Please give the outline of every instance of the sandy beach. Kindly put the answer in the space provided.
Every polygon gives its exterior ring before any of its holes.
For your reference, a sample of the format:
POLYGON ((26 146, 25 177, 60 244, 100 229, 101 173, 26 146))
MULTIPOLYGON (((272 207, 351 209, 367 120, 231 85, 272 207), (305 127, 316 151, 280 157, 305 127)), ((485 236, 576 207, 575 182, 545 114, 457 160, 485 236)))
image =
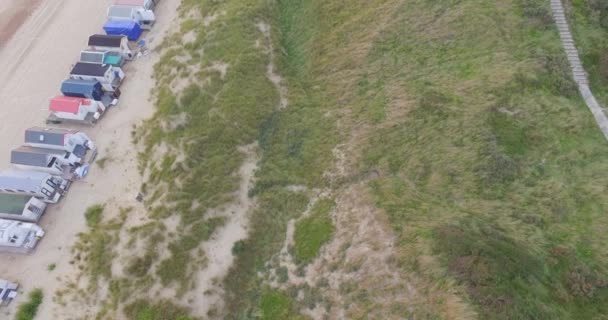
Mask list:
POLYGON ((0 48, 5 45, 20 27, 35 10, 41 1, 39 0, 3 0, 0 4, 0 48))
MULTIPOLYGON (((63 319, 87 317, 86 310, 64 310, 53 302, 53 294, 68 279, 77 272, 70 263, 71 256, 70 248, 74 243, 77 234, 86 230, 83 213, 89 205, 103 202, 114 207, 134 206, 138 212, 144 209, 134 198, 141 184, 141 178, 137 170, 136 152, 131 143, 131 131, 133 126, 152 114, 153 106, 148 97, 154 83, 152 76, 154 64, 159 55, 153 53, 130 63, 125 68, 127 78, 121 89, 123 93, 118 107, 109 111, 96 126, 82 128, 96 143, 101 157, 111 157, 104 169, 94 166, 84 181, 75 182, 60 203, 49 208, 40 223, 47 233, 34 253, 27 255, 0 254, 0 277, 20 283, 22 292, 8 308, 0 309, 0 319, 11 318, 17 305, 26 299, 26 293, 35 288, 42 288, 46 296, 36 319, 63 319), (56 264, 56 269, 52 271, 47 270, 50 264, 56 264)), ((60 83, 67 78, 71 67, 77 60, 79 51, 86 47, 88 35, 102 32, 106 9, 112 0, 85 1, 79 0, 8 0, 3 0, 4 6, 0 7, 0 30, 5 30, 0 37, 0 65, 9 67, 0 76, 0 98, 3 102, 0 114, 3 123, 0 127, 0 169, 8 169, 10 150, 23 144, 23 131, 30 126, 44 126, 47 114, 48 99, 59 94, 60 83), (10 33, 11 27, 17 32, 10 33)), ((151 47, 159 42, 173 21, 180 0, 165 0, 156 9, 157 23, 153 29, 143 36, 151 47)))

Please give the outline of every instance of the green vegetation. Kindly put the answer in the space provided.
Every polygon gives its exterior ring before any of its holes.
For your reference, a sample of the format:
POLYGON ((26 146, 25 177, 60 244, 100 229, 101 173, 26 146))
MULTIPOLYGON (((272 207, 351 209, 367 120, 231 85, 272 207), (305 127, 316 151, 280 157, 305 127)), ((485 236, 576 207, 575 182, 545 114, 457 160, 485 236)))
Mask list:
MULTIPOLYGON (((157 274, 164 285, 168 285, 172 282, 179 282, 182 286, 182 290, 185 290, 188 284, 189 274, 188 266, 193 258, 188 254, 202 242, 208 240, 216 228, 221 227, 224 223, 224 218, 213 218, 208 220, 196 223, 191 228, 190 233, 176 241, 169 244, 169 250, 172 252, 170 257, 161 261, 157 270, 157 274)), ((152 258, 149 254, 147 257, 152 258)), ((144 262, 146 257, 145 255, 144 262)))
POLYGON ((125 269, 125 272, 131 277, 146 278, 154 263, 158 257, 158 245, 166 240, 166 228, 164 224, 158 221, 154 221, 137 227, 131 228, 129 231, 132 236, 129 246, 133 246, 138 239, 144 240, 144 252, 142 256, 138 255, 130 257, 125 269))
MULTIPOLYGON (((179 297, 195 287, 193 272, 206 266, 206 256, 200 244, 209 239, 217 228, 224 224, 224 219, 206 217, 207 211, 235 200, 234 194, 242 178, 237 174, 246 156, 239 147, 258 143, 257 151, 262 158, 256 173, 256 186, 250 193, 258 199, 249 232, 252 236, 233 247, 236 260, 231 276, 226 281, 231 304, 227 313, 252 317, 259 310, 262 285, 257 273, 265 268, 266 261, 282 246, 288 221, 299 216, 305 209, 309 200, 305 192, 293 192, 284 187, 291 185, 320 186, 325 183, 322 173, 328 168, 332 155, 331 150, 337 141, 333 122, 320 104, 332 105, 307 78, 313 65, 296 67, 281 57, 270 60, 270 49, 277 55, 280 51, 273 17, 276 6, 264 0, 227 1, 221 2, 209 0, 183 0, 179 9, 183 20, 178 31, 165 38, 159 49, 162 56, 154 70, 158 87, 155 96, 156 114, 132 132, 134 142, 143 147, 138 157, 139 170, 147 178, 140 190, 147 195, 145 203, 151 221, 131 230, 127 247, 143 246, 143 253, 126 258, 125 278, 112 276, 111 267, 120 228, 118 221, 103 221, 99 206, 86 215, 91 231, 83 235, 75 250, 79 266, 91 277, 93 285, 102 279, 110 283, 110 291, 98 316, 102 319, 118 308, 119 301, 126 301, 125 316, 135 319, 168 319, 187 316, 189 310, 160 301, 137 300, 156 282, 175 290, 179 297), (279 91, 266 74, 270 63, 277 63, 277 68, 292 75, 281 82, 289 88, 289 107, 279 111, 279 91), (177 232, 166 232, 164 220, 178 218, 177 232), (201 23, 201 18, 216 13, 216 18, 208 25, 201 23), (266 23, 273 28, 272 34, 265 34, 266 23), (160 258, 164 248, 168 248, 169 256, 160 258), (186 34, 191 41, 184 41, 186 34)), ((306 45, 293 42, 288 50, 306 51, 306 45)), ((306 29, 295 25, 293 32, 298 33, 306 29)))
POLYGON ((608 198, 599 190, 608 180, 604 172, 608 149, 590 114, 575 91, 555 28, 547 22, 548 1, 513 1, 500 4, 472 0, 449 3, 415 2, 403 7, 387 32, 377 39, 367 58, 370 70, 382 70, 379 81, 399 84, 402 91, 410 97, 407 116, 392 120, 392 125, 375 131, 366 151, 364 170, 377 170, 381 173, 370 185, 376 204, 387 212, 405 256, 418 257, 433 253, 438 264, 423 264, 419 259, 403 258, 404 269, 427 277, 439 285, 449 286, 446 277, 465 289, 467 299, 473 303, 481 319, 526 319, 593 318, 606 313, 608 304, 604 229, 608 222, 603 214, 608 198), (478 21, 473 24, 462 24, 457 21, 478 21))
POLYGON ((89 228, 88 232, 78 234, 78 240, 72 249, 74 256, 74 260, 70 263, 78 263, 81 270, 85 271, 90 278, 89 290, 94 290, 98 287, 99 279, 111 279, 111 268, 114 255, 114 248, 119 240, 118 233, 125 220, 130 209, 122 209, 120 216, 102 224, 104 207, 103 205, 98 204, 90 207, 86 210, 85 215, 86 223, 89 228))
POLYGON ((22 304, 18 307, 15 317, 15 320, 33 320, 37 313, 39 307, 43 300, 43 293, 41 289, 34 289, 28 294, 29 301, 22 304))
POLYGON ((586 72, 588 73, 591 89, 595 96, 602 105, 608 105, 608 5, 605 1, 591 0, 571 0, 566 3, 568 10, 566 12, 572 34, 582 62, 586 72))
POLYGON ((306 319, 296 313, 295 314, 293 303, 288 296, 285 295, 281 292, 274 290, 267 290, 262 294, 260 306, 261 320, 295 320, 306 319))
POLYGON ((436 251, 445 255, 449 274, 464 283, 471 298, 482 303, 482 318, 517 319, 524 315, 539 319, 556 319, 571 318, 568 309, 577 317, 588 318, 606 311, 604 304, 606 297, 606 291, 601 289, 608 285, 608 278, 589 268, 576 256, 575 251, 565 247, 556 247, 549 252, 546 258, 531 251, 527 246, 508 236, 500 228, 486 221, 465 218, 456 225, 445 225, 436 228, 433 233, 436 251), (560 300, 565 304, 565 308, 557 305, 546 307, 560 300))
MULTIPOLYGON (((605 194, 608 148, 592 117, 576 92, 546 0, 481 1, 345 1, 184 0, 179 10, 184 18, 179 31, 163 40, 161 61, 155 66, 158 86, 155 115, 134 132, 134 140, 145 147, 139 156, 139 168, 148 179, 143 186, 150 221, 132 230, 131 246, 143 245, 142 254, 128 258, 125 278, 112 278, 110 266, 121 220, 103 223, 101 206, 86 212, 90 233, 81 236, 82 266, 94 279, 109 279, 111 296, 106 310, 117 310, 118 301, 126 301, 125 315, 131 319, 188 319, 188 309, 162 301, 139 299, 155 282, 176 290, 178 297, 193 288, 192 273, 207 263, 201 246, 225 220, 206 216, 208 210, 232 202, 240 180, 238 170, 246 156, 238 147, 258 142, 260 159, 252 195, 257 204, 250 216, 249 236, 231 248, 236 260, 222 286, 226 293, 225 319, 295 319, 300 309, 317 305, 322 288, 287 288, 287 293, 269 288, 265 278, 284 243, 288 221, 299 218, 310 203, 310 190, 324 190, 336 197, 355 183, 365 191, 354 195, 385 213, 396 238, 392 265, 423 289, 415 290, 423 303, 404 299, 404 305, 381 306, 372 288, 357 288, 361 283, 347 280, 336 289, 344 298, 345 318, 372 318, 376 315, 418 318, 471 318, 470 309, 481 319, 537 319, 598 318, 608 313, 608 281, 606 235, 608 199, 605 194), (279 109, 280 93, 267 76, 271 49, 274 55, 275 69, 287 90, 288 108, 279 109), (334 179, 331 174, 337 144, 344 145, 346 176, 334 179), (178 233, 166 232, 164 218, 179 217, 178 233), (222 12, 206 27, 196 13, 202 16, 222 12), (269 39, 259 24, 271 26, 269 39), (170 255, 159 260, 165 247, 170 255)), ((571 15, 585 64, 590 68, 593 88, 604 101, 608 101, 601 74, 605 39, 603 6, 596 7, 597 1, 574 0, 571 15)), ((335 202, 323 199, 296 225, 294 255, 302 271, 335 232, 329 213, 335 202)), ((348 272, 362 272, 362 261, 343 261, 348 272)), ((289 282, 285 267, 275 270, 279 283, 289 282)))
MULTIPOLYGON (((333 121, 326 116, 324 105, 332 105, 310 80, 312 68, 305 44, 298 42, 286 43, 286 49, 298 54, 300 58, 276 57, 274 62, 284 78, 283 84, 289 87, 288 108, 279 110, 279 91, 266 75, 270 60, 269 49, 278 55, 280 42, 274 29, 278 24, 287 26, 298 13, 292 10, 288 19, 276 21, 272 18, 276 10, 288 10, 259 0, 217 2, 184 0, 179 13, 200 12, 202 16, 223 12, 207 27, 196 18, 186 18, 175 36, 166 37, 162 45, 163 55, 155 70, 160 88, 156 97, 157 113, 135 132, 134 139, 145 146, 139 157, 139 168, 149 176, 141 190, 159 201, 149 203, 151 218, 162 219, 177 213, 180 217, 180 230, 185 230, 168 244, 171 255, 152 269, 152 261, 158 257, 153 253, 132 259, 125 271, 143 278, 154 275, 166 286, 177 284, 181 294, 190 287, 191 270, 205 266, 205 257, 193 258, 195 250, 224 222, 205 218, 205 212, 235 199, 230 194, 237 189, 240 177, 236 174, 245 157, 238 147, 258 142, 262 158, 256 176, 257 183, 250 193, 257 197, 258 205, 251 219, 250 238, 237 244, 233 250, 237 261, 226 284, 230 289, 230 314, 252 315, 259 306, 259 291, 262 287, 257 275, 269 258, 283 244, 287 221, 304 212, 309 198, 303 193, 287 191, 284 187, 291 185, 321 186, 325 182, 322 176, 332 157, 331 150, 337 141, 333 121), (189 81, 180 92, 171 90, 171 82, 189 81), (185 34, 193 34, 195 41, 184 44, 181 40, 185 34), (156 156, 159 146, 165 146, 172 151, 156 156), (268 38, 264 31, 265 23, 273 28, 268 38), (219 64, 227 66, 225 75, 215 68, 219 64)), ((294 24, 290 33, 299 40, 312 39, 313 35, 307 26, 294 24)))
POLYGON ((148 300, 138 300, 125 307, 125 314, 129 319, 140 320, 195 320, 198 319, 190 316, 188 309, 181 307, 175 305, 169 301, 163 300, 155 304, 151 304, 148 300))
MULTIPOLYGON (((234 200, 231 193, 237 189, 240 177, 237 173, 244 160, 244 155, 237 147, 251 144, 258 140, 261 128, 276 130, 277 121, 270 123, 268 119, 283 117, 276 112, 279 101, 278 91, 265 74, 269 60, 265 47, 264 36, 257 24, 267 6, 263 1, 232 1, 225 3, 210 1, 183 1, 179 11, 183 14, 192 11, 200 12, 203 17, 214 12, 224 12, 208 27, 193 19, 185 19, 176 35, 165 39, 163 56, 156 68, 157 80, 161 87, 156 98, 157 111, 153 118, 140 127, 135 139, 144 143, 146 149, 140 155, 140 169, 149 173, 149 177, 142 189, 160 201, 150 210, 155 218, 164 218, 172 214, 179 214, 184 233, 169 244, 171 256, 161 262, 154 271, 164 285, 178 284, 182 293, 190 284, 192 271, 205 265, 205 258, 193 259, 194 252, 200 243, 208 239, 216 228, 224 223, 216 219, 207 220, 205 216, 207 210, 234 200), (159 159, 153 159, 153 151, 161 144, 175 147, 181 161, 168 153, 159 159), (169 85, 181 78, 187 78, 189 83, 180 93, 171 91, 169 85), (186 33, 194 33, 196 41, 184 45, 180 40, 186 33), (225 75, 212 67, 217 64, 227 65, 225 75), (177 57, 186 57, 187 63, 178 62, 177 57), (262 47, 256 47, 256 40, 262 41, 262 47), (179 123, 178 118, 186 119, 179 123), (173 70, 179 70, 178 76, 173 70)), ((268 148, 272 143, 264 141, 259 144, 262 149, 268 148)), ((293 157, 299 157, 303 153, 293 149, 293 157)), ((132 262, 146 266, 144 258, 132 262)), ((292 122, 299 122, 294 114, 292 122)), ((292 135, 297 140, 301 134, 292 135)))
POLYGON ((53 264, 49 264, 47 267, 47 270, 50 271, 51 271, 55 270, 56 266, 56 264, 55 263, 51 263, 53 264))
POLYGON ((249 239, 239 243, 239 250, 232 250, 237 253, 234 264, 225 280, 225 285, 228 291, 226 298, 230 309, 228 318, 237 318, 250 317, 255 314, 260 302, 259 292, 264 289, 262 281, 256 274, 265 270, 265 264, 284 244, 288 221, 305 210, 308 199, 304 194, 291 192, 281 188, 275 188, 258 196, 258 209, 253 213, 254 218, 251 222, 249 239))
POLYGON ((295 224, 294 240, 295 244, 294 253, 296 262, 305 264, 311 262, 317 255, 322 245, 329 241, 334 231, 333 223, 329 214, 331 209, 335 206, 335 202, 330 199, 321 199, 316 203, 308 217, 304 217, 295 224))
POLYGON ((91 206, 85 211, 85 215, 86 223, 89 228, 95 228, 100 222, 102 218, 102 214, 104 209, 104 206, 100 204, 96 204, 96 205, 91 206))

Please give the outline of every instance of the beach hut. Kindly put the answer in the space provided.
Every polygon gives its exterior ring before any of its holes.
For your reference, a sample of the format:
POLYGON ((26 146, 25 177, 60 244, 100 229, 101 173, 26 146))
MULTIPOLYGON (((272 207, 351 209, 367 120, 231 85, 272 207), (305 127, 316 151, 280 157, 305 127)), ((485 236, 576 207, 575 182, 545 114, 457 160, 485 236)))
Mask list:
POLYGON ((128 40, 133 41, 138 40, 142 32, 141 26, 136 21, 126 20, 109 20, 102 26, 107 35, 126 36, 128 40))
POLYGON ((63 194, 69 188, 70 182, 58 176, 43 172, 8 170, 0 173, 0 194, 7 194, 33 196, 47 203, 57 203, 63 194))
POLYGON ((61 176, 69 177, 70 169, 80 165, 83 159, 65 151, 45 148, 38 148, 26 146, 22 146, 11 151, 11 164, 18 169, 39 171, 61 176))
POLYGON ((103 103, 106 108, 108 107, 118 105, 118 99, 120 92, 118 88, 113 92, 105 92, 101 84, 96 80, 85 80, 69 79, 62 82, 60 91, 65 96, 90 99, 103 103))
POLYGON ((31 127, 25 131, 25 137, 24 141, 25 145, 33 147, 61 150, 71 153, 78 157, 83 158, 88 150, 94 150, 95 148, 94 144, 87 135, 83 132, 71 129, 31 127))
POLYGON ((83 80, 69 79, 62 82, 60 90, 62 94, 66 96, 83 98, 92 99, 97 101, 101 100, 104 94, 101 83, 96 80, 83 80))
POLYGON ((129 6, 138 7, 142 7, 145 9, 150 10, 154 10, 155 7, 159 0, 115 0, 114 3, 116 5, 129 6))
POLYGON ((49 108, 50 114, 47 119, 47 123, 53 123, 70 122, 90 125, 96 123, 105 112, 106 108, 103 103, 90 99, 62 96, 58 96, 51 99, 49 103, 49 108))
POLYGON ((118 53, 110 51, 83 50, 80 54, 79 62, 101 64, 106 64, 119 67, 123 65, 124 61, 121 55, 118 53))
POLYGON ((35 223, 39 221, 47 206, 47 204, 40 200, 30 196, 7 194, 0 194, 0 219, 7 219, 35 223))
POLYGON ((15 298, 17 294, 18 284, 12 283, 4 279, 0 279, 0 305, 7 305, 15 298))
MULTIPOLYGON (((123 58, 127 59, 131 59, 135 56, 129 47, 127 36, 123 35, 119 33, 118 35, 105 35, 99 34, 91 35, 88 40, 88 46, 90 50, 101 51, 109 51, 114 52, 120 54, 123 58)), ((140 37, 138 34, 136 39, 140 37)), ((141 30, 138 32, 141 33, 141 30)))
POLYGON ((139 25, 141 29, 146 30, 150 30, 155 22, 156 18, 154 13, 152 10, 148 10, 143 7, 117 5, 113 5, 108 8, 107 13, 108 21, 126 21, 135 22, 139 25))
POLYGON ((66 180, 74 180, 83 178, 88 172, 89 165, 85 163, 83 158, 76 156, 75 154, 60 150, 44 148, 39 148, 27 146, 22 146, 11 151, 11 164, 18 169, 45 172, 59 176, 66 180))
POLYGON ((108 65, 102 65, 100 64, 79 62, 75 64, 70 73, 70 78, 78 80, 96 80, 100 82, 104 90, 109 91, 114 91, 118 88, 125 77, 125 74, 121 68, 108 65))
POLYGON ((45 234, 44 230, 36 224, 4 219, 0 219, 0 252, 19 253, 23 253, 23 254, 32 252, 35 248, 38 242, 45 234))

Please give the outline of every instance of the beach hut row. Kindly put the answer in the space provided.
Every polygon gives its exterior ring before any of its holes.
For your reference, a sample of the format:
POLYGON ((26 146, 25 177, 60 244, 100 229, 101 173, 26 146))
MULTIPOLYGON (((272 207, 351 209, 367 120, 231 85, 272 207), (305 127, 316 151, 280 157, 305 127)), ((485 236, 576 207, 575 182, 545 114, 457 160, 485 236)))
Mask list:
MULTIPOLYGON (((80 52, 79 59, 71 68, 68 78, 60 84, 60 94, 49 99, 48 106, 49 114, 45 126, 37 126, 26 129, 22 145, 12 150, 10 158, 12 169, 0 172, 0 252, 21 253, 31 253, 45 233, 38 223, 48 206, 57 203, 67 192, 73 182, 84 179, 96 155, 96 147, 92 140, 82 131, 75 128, 57 127, 48 127, 57 124, 85 126, 95 125, 108 110, 118 105, 120 94, 120 87, 126 76, 122 68, 124 64, 140 55, 143 47, 143 41, 138 42, 144 30, 150 30, 155 22, 154 10, 159 0, 117 0, 107 9, 107 20, 103 27, 104 32, 90 36, 86 48, 80 52)), ((12 284, 6 283, 5 292, 14 292, 12 284)))

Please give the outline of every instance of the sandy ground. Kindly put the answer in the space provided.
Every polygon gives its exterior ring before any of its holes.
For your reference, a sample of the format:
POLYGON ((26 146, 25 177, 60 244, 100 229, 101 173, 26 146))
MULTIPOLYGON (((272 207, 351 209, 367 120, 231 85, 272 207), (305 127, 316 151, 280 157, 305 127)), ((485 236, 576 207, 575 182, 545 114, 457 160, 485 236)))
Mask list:
POLYGON ((3 0, 0 3, 0 48, 7 43, 12 36, 26 20, 35 10, 40 2, 40 0, 3 0))
MULTIPOLYGON (((40 224, 48 232, 33 254, 25 256, 20 255, 0 254, 0 277, 20 283, 23 291, 27 292, 36 287, 44 289, 45 297, 37 319, 66 319, 67 313, 72 317, 78 317, 78 310, 62 310, 52 302, 53 293, 61 286, 62 280, 72 276, 77 272, 69 263, 71 257, 70 250, 77 233, 85 230, 83 213, 88 206, 97 203, 109 203, 114 206, 142 206, 133 199, 142 181, 136 169, 136 152, 131 144, 131 131, 133 126, 152 114, 153 106, 147 97, 155 82, 152 78, 153 64, 158 60, 158 54, 153 54, 128 64, 126 68, 127 80, 121 89, 123 93, 119 106, 109 111, 96 127, 83 129, 95 142, 100 152, 99 157, 108 156, 113 159, 103 170, 94 166, 85 180, 74 184, 65 198, 59 204, 49 207, 40 224), (54 271, 47 270, 49 264, 57 264, 54 271)), ((66 78, 81 49, 85 48, 88 35, 102 31, 105 10, 112 0, 83 1, 79 0, 40 0, 39 6, 25 21, 13 36, 0 49, 0 65, 9 67, 0 76, 0 99, 3 103, 0 113, 3 122, 0 128, 0 169, 9 168, 9 151, 23 143, 23 130, 34 125, 44 125, 47 114, 46 107, 49 98, 60 93, 59 84, 66 78)), ((163 0, 157 9, 157 26, 145 36, 150 47, 159 42, 174 20, 179 0, 163 0)), ((32 3, 37 1, 15 0, 0 0, 0 21, 5 21, 8 14, 7 8, 15 9, 14 3, 32 3)), ((8 308, 0 309, 0 319, 8 318, 13 309, 27 297, 22 293, 8 308)))

